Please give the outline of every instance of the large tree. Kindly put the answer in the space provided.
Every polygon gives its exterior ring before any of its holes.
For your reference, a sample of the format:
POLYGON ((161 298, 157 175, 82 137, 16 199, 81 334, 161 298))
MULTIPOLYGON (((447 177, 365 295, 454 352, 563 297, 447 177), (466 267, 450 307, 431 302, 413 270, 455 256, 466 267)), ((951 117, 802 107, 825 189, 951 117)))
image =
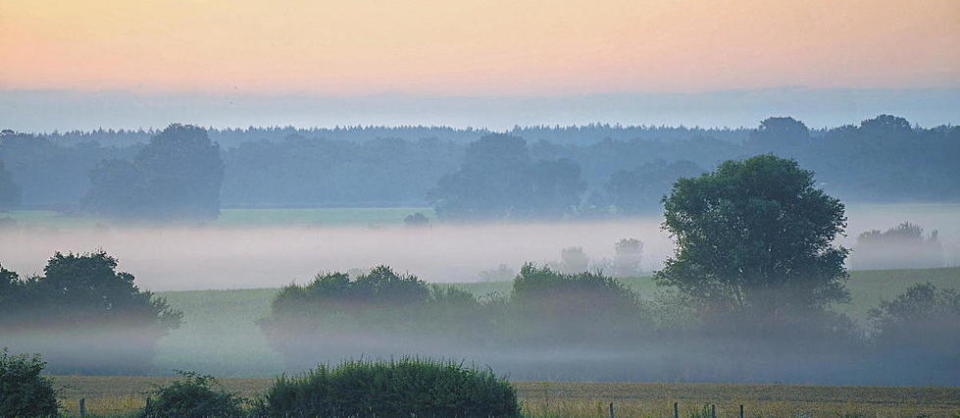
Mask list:
POLYGON ((186 219, 211 220, 219 216, 221 184, 225 173, 219 146, 211 141, 203 128, 187 125, 173 124, 152 138, 150 142, 138 152, 133 161, 115 160, 105 160, 90 174, 91 188, 86 199, 88 207, 96 213, 112 216, 171 220, 186 219))
POLYGON ((100 251, 87 254, 56 254, 50 258, 42 276, 21 279, 14 273, 0 268, 0 335, 10 336, 5 342, 13 349, 24 352, 41 352, 57 372, 141 372, 148 369, 157 340, 182 323, 182 313, 171 308, 165 300, 137 287, 131 274, 117 271, 117 260, 100 251))
POLYGON ((742 161, 727 161, 714 171, 695 178, 683 178, 675 184, 670 195, 664 199, 665 217, 664 228, 672 234, 677 244, 675 254, 656 275, 661 284, 672 285, 714 309, 738 311, 747 308, 761 308, 768 312, 781 312, 788 309, 819 309, 829 303, 849 298, 843 282, 848 277, 843 263, 849 251, 833 244, 834 239, 844 232, 846 221, 843 204, 814 186, 814 172, 800 168, 795 161, 762 154, 742 161))

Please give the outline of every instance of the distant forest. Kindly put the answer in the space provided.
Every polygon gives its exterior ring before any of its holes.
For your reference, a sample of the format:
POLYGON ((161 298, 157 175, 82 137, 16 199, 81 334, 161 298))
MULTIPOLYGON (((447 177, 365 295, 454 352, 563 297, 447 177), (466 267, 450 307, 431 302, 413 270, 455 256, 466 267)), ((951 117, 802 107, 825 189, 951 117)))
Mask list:
POLYGON ((223 208, 366 207, 433 206, 442 218, 508 218, 609 216, 659 212, 660 199, 677 178, 695 176, 712 169, 721 161, 768 153, 795 159, 814 172, 821 188, 845 201, 960 201, 960 126, 921 128, 898 116, 882 115, 856 124, 827 129, 809 129, 801 122, 789 117, 767 118, 754 129, 719 129, 609 125, 517 127, 506 132, 442 127, 349 127, 326 129, 269 128, 207 129, 175 124, 161 131, 116 131, 21 133, 5 130, 0 135, 0 208, 46 209, 124 217, 211 219, 223 208))

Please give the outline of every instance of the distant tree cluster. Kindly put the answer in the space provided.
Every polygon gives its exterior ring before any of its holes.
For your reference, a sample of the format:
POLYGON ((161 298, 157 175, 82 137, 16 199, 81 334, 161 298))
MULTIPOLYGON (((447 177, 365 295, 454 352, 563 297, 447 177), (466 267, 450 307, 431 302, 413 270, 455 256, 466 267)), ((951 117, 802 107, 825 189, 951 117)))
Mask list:
POLYGON ((904 222, 886 231, 872 230, 861 233, 857 238, 857 242, 851 257, 851 264, 853 268, 862 269, 920 268, 943 267, 945 263, 943 247, 938 236, 938 231, 934 230, 927 237, 920 225, 904 222))
POLYGON ((10 176, 0 173, 0 207, 11 205, 10 190, 19 189, 21 208, 56 208, 70 213, 81 209, 118 217, 134 215, 154 219, 188 216, 197 219, 211 219, 219 207, 389 207, 434 205, 442 218, 455 219, 633 215, 656 212, 672 181, 706 172, 723 161, 767 153, 794 159, 817 172, 821 188, 848 201, 960 201, 960 126, 920 128, 897 116, 882 115, 856 124, 827 129, 811 129, 791 117, 774 117, 763 120, 756 129, 713 129, 606 125, 518 127, 504 133, 442 127, 347 127, 328 129, 296 129, 291 127, 208 130, 175 124, 162 131, 116 131, 106 130, 29 135, 5 131, 0 137, 0 158, 10 176))
POLYGON ((90 174, 91 187, 85 201, 88 208, 96 214, 125 218, 208 220, 215 219, 220 212, 220 193, 224 169, 219 146, 211 142, 205 130, 194 126, 174 124, 153 137, 148 144, 139 150, 132 161, 116 159, 102 161, 90 174))
POLYGON ((561 217, 574 214, 586 185, 582 180, 579 165, 568 159, 533 161, 526 143, 522 138, 505 135, 490 135, 468 145, 460 169, 440 179, 437 187, 430 194, 438 215, 445 218, 468 219, 501 218, 561 217))
MULTIPOLYGON (((665 294, 646 300, 617 279, 584 270, 590 261, 579 247, 564 249, 559 270, 527 264, 515 277, 510 295, 479 297, 449 288, 430 287, 411 276, 399 275, 382 266, 356 279, 337 273, 318 277, 311 285, 286 287, 274 300, 270 317, 260 324, 291 365, 326 356, 359 350, 368 353, 414 352, 436 355, 452 351, 532 377, 549 370, 552 375, 606 378, 709 378, 810 381, 827 375, 844 382, 957 382, 956 370, 956 347, 960 338, 960 299, 957 292, 919 284, 892 301, 885 301, 870 313, 874 329, 867 333, 832 307, 849 301, 844 263, 848 251, 835 243, 847 227, 843 204, 817 187, 813 172, 800 168, 797 162, 767 154, 739 161, 727 161, 711 172, 677 181, 664 201, 666 219, 663 226, 676 238, 676 252, 655 276, 665 294)), ((625 272, 636 271, 642 251, 642 242, 628 238, 617 243, 618 263, 625 272)))

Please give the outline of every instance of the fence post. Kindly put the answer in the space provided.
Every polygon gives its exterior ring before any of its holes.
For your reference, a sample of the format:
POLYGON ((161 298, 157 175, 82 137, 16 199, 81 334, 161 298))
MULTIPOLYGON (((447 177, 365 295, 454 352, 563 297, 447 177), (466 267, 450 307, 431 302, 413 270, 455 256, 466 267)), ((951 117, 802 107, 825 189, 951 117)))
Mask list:
POLYGON ((679 415, 678 402, 675 402, 674 405, 674 418, 679 418, 679 415))
POLYGON ((744 407, 741 403, 739 411, 739 416, 740 418, 744 418, 744 407))
POLYGON ((609 405, 609 417, 611 418, 615 418, 614 408, 614 404, 611 402, 609 405))
POLYGON ((81 398, 79 401, 79 412, 81 417, 85 417, 86 415, 85 398, 81 398))

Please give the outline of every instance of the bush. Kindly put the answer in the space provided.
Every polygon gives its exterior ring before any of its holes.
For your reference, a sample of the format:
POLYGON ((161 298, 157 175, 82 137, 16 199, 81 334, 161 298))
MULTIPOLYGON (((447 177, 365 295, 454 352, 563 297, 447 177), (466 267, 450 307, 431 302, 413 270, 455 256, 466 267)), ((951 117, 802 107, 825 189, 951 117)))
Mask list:
POLYGON ((21 417, 54 416, 58 414, 59 406, 53 386, 52 379, 40 375, 46 365, 38 355, 31 356, 23 355, 10 355, 5 347, 0 353, 0 417, 21 417))
POLYGON ((53 370, 58 373, 141 373, 148 367, 158 340, 181 323, 182 313, 171 308, 165 300, 137 287, 131 274, 117 271, 117 260, 102 251, 84 254, 56 253, 47 263, 43 276, 22 279, 15 273, 0 268, 0 334, 8 336, 11 349, 26 352, 42 352, 53 370))
POLYGON ((345 273, 331 273, 317 276, 312 283, 303 286, 294 284, 283 288, 272 302, 270 317, 260 322, 261 328, 269 334, 294 329, 298 331, 321 328, 327 331, 354 331, 363 328, 397 324, 410 318, 406 313, 430 300, 430 287, 415 276, 397 274, 389 267, 379 266, 353 280, 345 273))
POLYGON ((179 371, 183 379, 156 390, 154 396, 148 398, 146 407, 139 413, 140 417, 172 417, 191 418, 238 417, 244 414, 243 405, 245 401, 236 395, 219 390, 214 390, 211 386, 217 382, 212 376, 202 375, 195 372, 179 371))
POLYGON ((513 321, 516 327, 515 334, 536 344, 561 342, 602 344, 605 339, 635 338, 646 325, 644 310, 636 294, 616 280, 598 273, 565 274, 543 267, 525 264, 514 281, 511 299, 513 321))
POLYGON ((956 349, 960 344, 960 293, 955 289, 940 289, 929 283, 913 285, 904 293, 891 301, 882 301, 879 308, 871 310, 870 314, 877 331, 876 339, 882 346, 889 347, 905 346, 932 352, 939 352, 950 357, 955 357, 956 349))
POLYGON ((349 361, 331 369, 322 365, 300 376, 292 378, 280 377, 259 402, 257 415, 268 417, 322 416, 327 417, 378 416, 383 417, 415 416, 420 417, 519 417, 520 413, 516 392, 510 383, 488 371, 480 371, 450 362, 440 362, 406 358, 398 361, 383 362, 349 361))

